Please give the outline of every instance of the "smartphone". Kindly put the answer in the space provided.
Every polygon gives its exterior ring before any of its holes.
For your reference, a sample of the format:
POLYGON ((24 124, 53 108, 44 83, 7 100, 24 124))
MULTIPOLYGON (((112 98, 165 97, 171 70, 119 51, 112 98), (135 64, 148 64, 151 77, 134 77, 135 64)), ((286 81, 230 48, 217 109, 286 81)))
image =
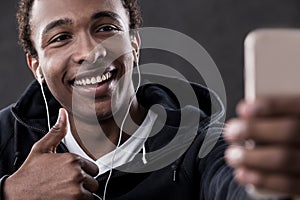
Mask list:
MULTIPOLYGON (((246 37, 245 42, 245 97, 247 101, 252 101, 258 97, 269 96, 274 96, 295 95, 300 94, 300 80, 299 76, 300 72, 300 29, 260 29, 252 32, 246 37)), ((250 195, 257 199, 263 200, 266 199, 285 199, 289 197, 289 195, 277 193, 277 192, 265 190, 261 190, 251 186, 247 188, 250 195)))
POLYGON ((252 100, 260 96, 274 96, 295 95, 300 94, 300 80, 299 76, 300 72, 300 29, 260 29, 252 32, 245 38, 245 98, 248 100, 252 100))

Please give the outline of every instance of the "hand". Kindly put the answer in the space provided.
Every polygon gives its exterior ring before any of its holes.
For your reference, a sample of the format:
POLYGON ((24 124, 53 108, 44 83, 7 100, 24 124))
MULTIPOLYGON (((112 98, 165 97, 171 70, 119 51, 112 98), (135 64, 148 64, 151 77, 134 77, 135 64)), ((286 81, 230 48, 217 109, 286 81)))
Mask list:
POLYGON ((286 97, 284 98, 266 98, 257 100, 254 102, 242 102, 238 107, 237 111, 239 118, 230 121, 224 132, 225 139, 230 143, 230 148, 225 152, 225 157, 229 165, 235 168, 235 177, 238 182, 244 185, 252 185, 258 188, 265 189, 282 193, 296 195, 300 195, 300 97, 286 97))
POLYGON ((32 147, 31 151, 23 165, 12 175, 5 181, 4 188, 4 199, 7 200, 13 199, 14 200, 23 199, 38 200, 51 200, 55 199, 64 200, 74 200, 78 199, 83 200, 93 199, 92 192, 96 192, 98 188, 98 182, 92 177, 98 175, 98 167, 91 162, 79 156, 70 153, 56 154, 56 149, 60 142, 65 136, 67 129, 67 117, 65 109, 61 109, 57 123, 53 127, 48 134, 47 134, 32 147))

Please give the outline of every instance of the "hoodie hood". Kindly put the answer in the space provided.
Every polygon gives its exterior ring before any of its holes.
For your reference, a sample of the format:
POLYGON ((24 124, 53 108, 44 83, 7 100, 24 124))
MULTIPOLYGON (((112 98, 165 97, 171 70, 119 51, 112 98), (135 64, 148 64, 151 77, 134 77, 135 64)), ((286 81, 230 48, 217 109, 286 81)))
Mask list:
MULTIPOLYGON (((41 90, 41 86, 35 79, 27 88, 21 96, 17 103, 12 107, 12 112, 18 121, 24 124, 26 124, 43 132, 46 133, 48 132, 47 123, 47 113, 45 104, 41 90)), ((59 109, 61 106, 57 100, 53 97, 49 89, 46 84, 43 84, 44 91, 48 106, 49 106, 50 123, 52 127, 55 123, 58 116, 59 109)))

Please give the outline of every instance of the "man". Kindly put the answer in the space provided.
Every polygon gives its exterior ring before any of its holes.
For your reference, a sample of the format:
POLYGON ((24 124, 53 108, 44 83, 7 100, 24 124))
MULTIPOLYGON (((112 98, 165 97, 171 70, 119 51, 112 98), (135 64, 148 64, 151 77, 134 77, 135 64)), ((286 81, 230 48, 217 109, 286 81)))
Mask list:
MULTIPOLYGON (((33 82, 17 103, 1 112, 0 131, 0 153, 1 199, 10 199, 162 199, 248 199, 247 192, 233 178, 233 171, 224 161, 225 142, 220 138, 211 152, 205 157, 200 159, 198 154, 207 132, 208 127, 213 127, 217 139, 222 128, 213 117, 217 113, 210 113, 210 106, 221 107, 216 97, 208 97, 209 92, 203 87, 191 84, 196 93, 200 109, 188 104, 182 107, 172 92, 163 86, 149 82, 141 87, 136 94, 132 78, 133 63, 138 64, 140 41, 139 34, 130 30, 140 27, 140 15, 135 0, 50 0, 21 0, 18 16, 21 42, 27 54, 28 65, 45 91, 46 106, 38 82, 33 82), (172 142, 178 132, 185 133, 178 143, 157 156, 145 156, 147 152, 155 152, 172 142), (49 108, 49 122, 52 129, 47 131, 47 118, 45 106, 49 108), (201 120, 196 124, 190 123, 197 115, 201 120), (185 126, 180 126, 181 117, 187 120, 185 126), (150 109, 157 104, 165 109, 150 109), (170 158, 169 162, 161 164, 170 158)), ((297 99, 274 100, 242 105, 239 111, 241 118, 232 122, 226 132, 226 138, 233 143, 251 139, 264 147, 248 149, 232 147, 227 154, 228 162, 236 168, 238 181, 242 183, 277 190, 295 195, 299 194, 298 186, 299 164, 286 169, 290 162, 298 159, 297 110, 288 109, 285 105, 296 105, 297 99), (271 157, 275 158, 275 163, 262 163, 260 159, 266 159, 271 157), (269 106, 275 104, 278 109, 268 110, 269 106), (286 160, 281 155, 286 152, 290 159, 286 160), (238 157, 231 152, 239 152, 238 157), (276 132, 276 136, 267 135, 276 132), (294 144, 292 149, 287 144, 294 144), (261 176, 268 176, 265 181, 261 176), (276 160, 278 151, 280 158, 276 160), (266 155, 261 154, 262 149, 266 155)), ((152 77, 183 87, 190 84, 164 77, 152 77)))

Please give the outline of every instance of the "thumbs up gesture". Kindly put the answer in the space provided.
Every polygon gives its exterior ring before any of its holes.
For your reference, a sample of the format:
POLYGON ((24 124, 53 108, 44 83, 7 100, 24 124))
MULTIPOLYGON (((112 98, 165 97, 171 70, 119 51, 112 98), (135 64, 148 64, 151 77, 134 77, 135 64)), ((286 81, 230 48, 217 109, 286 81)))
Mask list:
POLYGON ((98 182, 92 177, 98 175, 98 167, 93 163, 77 155, 69 153, 56 154, 56 148, 65 136, 67 131, 67 114, 64 109, 60 109, 58 120, 51 130, 40 140, 32 147, 31 151, 26 160, 20 168, 5 181, 4 188, 4 199, 7 200, 13 199, 14 200, 23 199, 38 200, 36 199, 51 200, 55 199, 66 200, 86 200, 93 199, 92 192, 96 192, 98 188, 98 182))

